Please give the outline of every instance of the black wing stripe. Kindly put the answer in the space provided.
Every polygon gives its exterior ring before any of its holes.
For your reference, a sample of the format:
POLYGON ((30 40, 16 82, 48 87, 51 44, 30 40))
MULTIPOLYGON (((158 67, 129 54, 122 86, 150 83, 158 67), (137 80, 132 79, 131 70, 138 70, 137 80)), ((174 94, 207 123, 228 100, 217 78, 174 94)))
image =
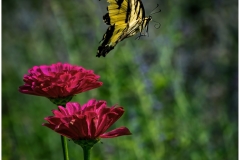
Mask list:
POLYGON ((109 42, 112 36, 115 29, 115 25, 111 25, 113 26, 109 26, 109 27, 104 35, 102 40, 102 44, 98 47, 98 51, 96 57, 104 56, 105 57, 107 53, 113 49, 115 47, 113 46, 107 45, 109 42))
POLYGON ((106 13, 103 17, 104 22, 108 25, 110 25, 110 20, 109 13, 106 13))
POLYGON ((124 0, 116 0, 116 1, 118 5, 118 9, 120 9, 122 4, 124 0))
POLYGON ((128 4, 126 14, 125 23, 129 23, 128 22, 130 19, 131 14, 130 16, 131 13, 131 9, 132 5, 130 1, 132 0, 128 0, 128 4))

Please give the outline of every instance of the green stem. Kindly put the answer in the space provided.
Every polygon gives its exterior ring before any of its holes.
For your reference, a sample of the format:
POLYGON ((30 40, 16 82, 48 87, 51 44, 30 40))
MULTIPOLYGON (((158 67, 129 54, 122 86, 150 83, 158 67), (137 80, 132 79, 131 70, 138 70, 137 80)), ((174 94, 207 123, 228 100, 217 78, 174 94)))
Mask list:
POLYGON ((64 160, 69 160, 68 153, 67 140, 67 138, 63 136, 61 136, 61 139, 63 151, 64 160))
POLYGON ((89 147, 83 147, 84 160, 90 160, 90 152, 91 148, 89 147))

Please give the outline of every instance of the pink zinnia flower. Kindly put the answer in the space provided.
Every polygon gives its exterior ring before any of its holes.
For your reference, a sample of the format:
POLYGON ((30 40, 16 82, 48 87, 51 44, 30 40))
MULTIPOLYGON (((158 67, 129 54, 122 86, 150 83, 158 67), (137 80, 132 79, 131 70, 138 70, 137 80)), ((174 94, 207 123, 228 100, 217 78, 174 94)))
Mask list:
POLYGON ((125 127, 121 127, 113 130, 109 132, 105 133, 105 131, 123 115, 124 111, 122 107, 118 107, 114 106, 110 108, 107 105, 105 101, 97 101, 93 99, 81 106, 80 104, 71 102, 67 103, 65 108, 61 106, 58 107, 59 110, 53 110, 54 116, 49 116, 44 119, 49 122, 42 125, 45 126, 64 136, 68 137, 76 142, 83 140, 97 140, 97 141, 101 138, 111 138, 126 135, 131 135, 130 131, 125 127))
POLYGON ((53 64, 49 66, 45 65, 35 66, 28 71, 29 73, 28 75, 24 75, 23 80, 25 83, 24 85, 19 87, 19 91, 22 93, 40 96, 42 96, 53 99, 56 98, 60 98, 71 97, 79 93, 87 91, 101 86, 103 83, 97 80, 101 77, 97 75, 91 70, 87 70, 82 67, 68 64, 56 63, 58 64, 53 64))

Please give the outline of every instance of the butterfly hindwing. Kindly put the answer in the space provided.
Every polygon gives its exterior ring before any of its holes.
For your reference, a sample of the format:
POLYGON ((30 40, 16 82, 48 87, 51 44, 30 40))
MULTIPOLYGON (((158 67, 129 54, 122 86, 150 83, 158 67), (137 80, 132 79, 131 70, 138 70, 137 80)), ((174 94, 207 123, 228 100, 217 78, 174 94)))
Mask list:
POLYGON ((115 45, 107 45, 110 40, 110 39, 112 36, 114 32, 115 26, 113 25, 111 26, 109 26, 106 32, 103 36, 103 39, 101 40, 101 44, 98 48, 98 51, 96 56, 98 57, 103 56, 104 58, 106 54, 104 53, 107 53, 113 49, 115 45))

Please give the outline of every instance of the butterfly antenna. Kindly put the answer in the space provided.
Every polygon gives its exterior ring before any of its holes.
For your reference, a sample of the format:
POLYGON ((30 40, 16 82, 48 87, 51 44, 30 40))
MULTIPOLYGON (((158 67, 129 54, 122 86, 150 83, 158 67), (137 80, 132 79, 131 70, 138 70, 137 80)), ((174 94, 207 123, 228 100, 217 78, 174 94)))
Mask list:
POLYGON ((153 12, 153 11, 157 9, 159 6, 159 4, 157 4, 157 6, 150 12, 150 16, 151 15, 161 12, 161 9, 157 10, 159 11, 153 12))

